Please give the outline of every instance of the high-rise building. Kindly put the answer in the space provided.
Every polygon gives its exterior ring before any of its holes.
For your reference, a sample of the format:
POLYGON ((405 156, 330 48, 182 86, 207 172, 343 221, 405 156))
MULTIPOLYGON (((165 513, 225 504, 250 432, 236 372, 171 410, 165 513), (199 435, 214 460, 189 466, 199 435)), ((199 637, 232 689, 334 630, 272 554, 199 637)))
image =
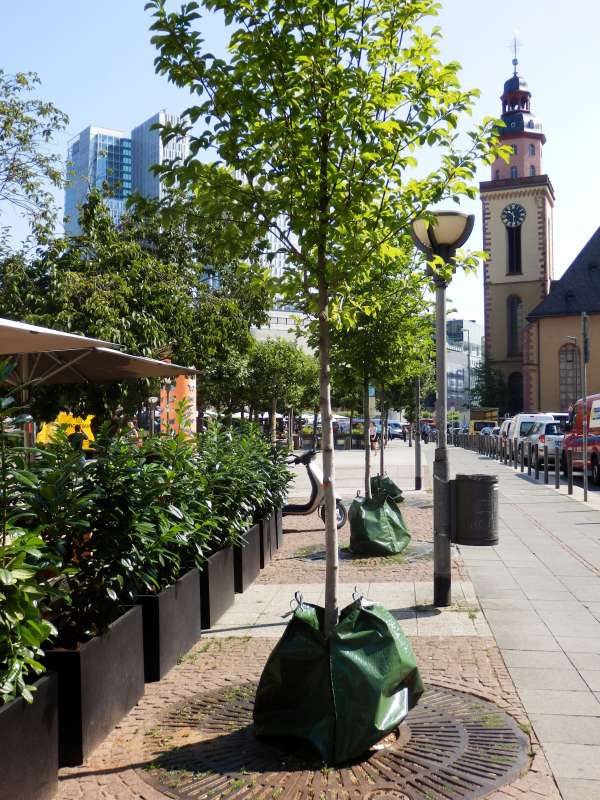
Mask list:
POLYGON ((165 145, 162 140, 160 131, 156 126, 170 124, 175 124, 179 121, 177 116, 167 114, 164 109, 133 129, 131 134, 133 161, 133 191, 138 193, 145 197, 162 199, 164 189, 159 176, 154 174, 152 167, 173 160, 183 161, 189 152, 189 142, 187 137, 176 137, 165 145))
POLYGON ((114 222, 118 221, 124 210, 126 199, 130 196, 132 189, 132 163, 131 140, 124 132, 100 127, 89 126, 69 142, 67 156, 65 200, 65 231, 74 234, 79 232, 78 216, 79 208, 84 201, 90 189, 108 187, 110 194, 106 201, 114 222))
POLYGON ((79 232, 78 216, 79 209, 91 188, 108 188, 109 192, 106 202, 114 221, 118 222, 125 209, 127 198, 136 191, 146 198, 162 198, 161 179, 153 174, 152 166, 169 160, 184 159, 188 152, 188 137, 178 137, 167 145, 163 145, 159 129, 153 129, 154 125, 177 122, 177 118, 161 111, 133 130, 130 136, 121 131, 90 126, 68 142, 65 199, 65 231, 73 235, 79 232))

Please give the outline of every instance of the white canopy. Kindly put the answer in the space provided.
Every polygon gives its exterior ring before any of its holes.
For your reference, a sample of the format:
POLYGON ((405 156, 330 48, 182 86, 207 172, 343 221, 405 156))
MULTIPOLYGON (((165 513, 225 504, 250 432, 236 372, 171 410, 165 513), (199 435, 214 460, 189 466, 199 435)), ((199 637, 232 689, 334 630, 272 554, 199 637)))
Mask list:
POLYGON ((15 355, 96 347, 107 347, 112 348, 117 347, 110 342, 37 326, 26 323, 0 318, 0 355, 15 355))

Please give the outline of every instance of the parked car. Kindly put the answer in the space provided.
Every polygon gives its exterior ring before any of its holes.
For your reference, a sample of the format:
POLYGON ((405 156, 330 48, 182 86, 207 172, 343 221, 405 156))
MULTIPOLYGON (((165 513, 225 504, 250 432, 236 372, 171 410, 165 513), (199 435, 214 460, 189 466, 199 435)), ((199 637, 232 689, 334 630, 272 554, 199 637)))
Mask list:
POLYGON ((479 434, 481 435, 488 436, 492 434, 493 428, 492 426, 485 426, 479 430, 479 434))
POLYGON ((565 431, 565 427, 569 419, 569 412, 543 412, 549 414, 553 417, 555 421, 559 423, 560 430, 563 434, 565 431))
POLYGON ((500 437, 505 439, 508 438, 508 432, 513 418, 507 418, 501 423, 500 427, 500 431, 499 433, 500 437))
POLYGON ((548 446, 548 461, 553 463, 555 456, 555 448, 557 444, 560 448, 564 439, 564 435, 561 431, 559 421, 552 422, 539 422, 534 425, 528 437, 532 444, 532 454, 537 450, 537 457, 541 463, 544 459, 544 447, 548 446))
MULTIPOLYGON (((600 393, 587 396, 587 428, 588 432, 587 455, 587 469, 591 471, 591 478, 596 485, 600 485, 600 393)), ((563 441, 563 452, 561 458, 561 467, 566 474, 567 468, 567 454, 569 450, 573 450, 573 470, 583 471, 583 405, 580 398, 571 409, 568 423, 566 424, 567 432, 563 441)))
POLYGON ((492 427, 491 435, 496 437, 500 435, 500 432, 501 428, 497 426, 493 428, 492 427))
POLYGON ((547 422, 555 422, 551 414, 522 413, 516 415, 512 420, 508 429, 508 438, 512 440, 517 440, 517 452, 519 456, 523 448, 523 443, 530 433, 533 427, 536 423, 547 422))
POLYGON ((388 424, 388 437, 390 440, 403 438, 403 425, 398 421, 390 421, 388 424))

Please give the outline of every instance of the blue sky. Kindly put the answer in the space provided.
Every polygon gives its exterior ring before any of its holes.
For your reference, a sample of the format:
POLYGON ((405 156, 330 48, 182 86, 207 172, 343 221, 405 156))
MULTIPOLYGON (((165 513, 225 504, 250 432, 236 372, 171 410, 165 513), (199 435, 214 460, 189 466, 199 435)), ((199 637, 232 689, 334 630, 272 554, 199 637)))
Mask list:
MULTIPOLYGON (((502 84, 512 73, 510 43, 516 28, 522 43, 519 71, 526 79, 533 94, 532 108, 543 125, 548 140, 544 149, 544 170, 551 178, 557 197, 555 212, 555 250, 557 277, 563 272, 600 223, 597 186, 600 176, 597 139, 600 122, 597 85, 600 74, 600 50, 597 32, 600 28, 600 4, 595 0, 580 0, 569 5, 562 0, 502 0, 446 0, 439 18, 444 34, 441 51, 446 59, 458 60, 463 66, 462 85, 482 90, 474 119, 499 114, 502 84)), ((67 140, 91 123, 127 131, 163 107, 175 113, 187 106, 189 95, 154 74, 148 12, 143 12, 144 0, 0 0, 0 67, 9 72, 35 70, 44 82, 39 95, 52 101, 70 116, 70 126, 58 142, 58 151, 65 154, 67 140)), ((449 292, 458 316, 482 320, 484 311, 480 276, 457 276, 449 292)), ((225 35, 219 20, 206 17, 202 24, 206 44, 213 52, 224 49, 225 35)), ((462 206, 478 216, 470 247, 481 248, 480 205, 478 201, 462 206)), ((481 179, 489 178, 489 168, 481 168, 481 179)))

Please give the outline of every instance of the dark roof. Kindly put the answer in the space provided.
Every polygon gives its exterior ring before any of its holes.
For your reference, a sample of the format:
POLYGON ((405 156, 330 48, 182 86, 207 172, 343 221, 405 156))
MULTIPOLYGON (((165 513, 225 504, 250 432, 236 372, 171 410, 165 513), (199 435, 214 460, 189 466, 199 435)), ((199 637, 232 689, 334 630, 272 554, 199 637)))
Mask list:
POLYGON ((515 73, 513 76, 504 83, 504 94, 521 91, 529 93, 528 86, 524 78, 521 77, 515 73))
POLYGON ((501 136, 505 136, 515 132, 526 132, 534 134, 542 134, 542 125, 534 115, 527 111, 515 111, 502 114, 502 119, 507 127, 500 128, 499 132, 501 136))
POLYGON ((583 311, 600 314, 600 229, 599 227, 559 280, 552 281, 549 293, 545 299, 529 313, 527 318, 531 321, 539 318, 579 314, 583 311))

